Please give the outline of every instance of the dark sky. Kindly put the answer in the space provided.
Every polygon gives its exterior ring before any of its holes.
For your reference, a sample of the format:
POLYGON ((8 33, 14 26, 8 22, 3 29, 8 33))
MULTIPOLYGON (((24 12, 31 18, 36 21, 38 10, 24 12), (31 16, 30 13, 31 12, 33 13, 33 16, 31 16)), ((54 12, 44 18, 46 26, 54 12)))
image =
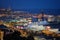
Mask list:
MULTIPOLYGON (((8 8, 10 6, 11 9, 21 9, 22 10, 23 9, 29 10, 29 9, 37 9, 37 11, 34 11, 34 12, 38 12, 38 9, 60 9, 60 0, 0 0, 0 8, 8 8)), ((59 11, 60 11, 60 10, 59 11)), ((32 11, 33 12, 33 11, 32 11)), ((60 13, 60 12, 59 13, 60 13)))
POLYGON ((60 0, 0 0, 0 8, 8 8, 9 6, 13 9, 60 9, 60 0))

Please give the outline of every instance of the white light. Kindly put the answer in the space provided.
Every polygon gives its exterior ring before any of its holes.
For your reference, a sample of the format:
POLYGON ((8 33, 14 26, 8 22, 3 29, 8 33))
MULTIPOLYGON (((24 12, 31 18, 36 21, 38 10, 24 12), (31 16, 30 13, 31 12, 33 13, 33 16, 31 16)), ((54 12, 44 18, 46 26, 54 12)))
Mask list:
POLYGON ((19 26, 16 27, 19 28, 19 26))
POLYGON ((47 26, 47 29, 50 29, 50 26, 47 26))
POLYGON ((30 25, 32 22, 29 22, 30 25))
POLYGON ((23 27, 19 27, 22 29, 23 29, 23 27))
POLYGON ((24 26, 29 24, 25 23, 24 26))
POLYGON ((22 22, 24 20, 19 20, 22 22))

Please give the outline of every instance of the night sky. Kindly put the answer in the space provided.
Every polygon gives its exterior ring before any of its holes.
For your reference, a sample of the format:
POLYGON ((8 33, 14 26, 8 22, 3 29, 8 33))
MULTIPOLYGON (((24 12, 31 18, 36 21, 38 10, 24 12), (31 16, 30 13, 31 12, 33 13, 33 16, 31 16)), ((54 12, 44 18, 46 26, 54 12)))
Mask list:
POLYGON ((25 9, 27 10, 32 9, 60 9, 60 0, 0 0, 0 8, 6 8, 10 7, 12 9, 22 9, 20 10, 25 9))

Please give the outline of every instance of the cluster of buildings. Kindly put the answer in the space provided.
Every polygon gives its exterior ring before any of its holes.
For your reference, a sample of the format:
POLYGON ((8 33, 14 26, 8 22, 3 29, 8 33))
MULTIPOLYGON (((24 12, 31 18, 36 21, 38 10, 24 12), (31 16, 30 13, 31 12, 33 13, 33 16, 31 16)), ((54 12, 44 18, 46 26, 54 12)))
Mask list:
POLYGON ((60 15, 52 15, 48 14, 50 15, 44 13, 44 11, 43 11, 40 13, 35 14, 24 11, 11 11, 11 9, 0 9, 0 20, 6 20, 4 21, 8 20, 6 21, 15 20, 21 20, 19 19, 23 20, 21 19, 27 19, 28 18, 29 19, 30 17, 32 22, 42 21, 43 20, 44 21, 45 20, 49 22, 56 22, 54 21, 59 22, 60 22, 60 15))
POLYGON ((51 30, 48 31, 52 31, 55 32, 55 30, 58 31, 60 29, 56 28, 58 29, 51 29, 50 26, 46 27, 48 26, 43 26, 50 23, 48 22, 53 22, 60 23, 60 15, 52 15, 48 14, 50 15, 44 13, 44 12, 39 13, 35 14, 23 11, 11 11, 11 9, 5 10, 6 9, 1 9, 0 12, 0 25, 1 23, 7 26, 16 26, 18 29, 20 25, 21 28, 24 28, 21 26, 25 26, 23 27, 27 26, 27 30, 28 29, 36 31, 41 30, 45 30, 47 28, 51 30))
POLYGON ((35 13, 35 14, 24 11, 13 11, 9 8, 10 9, 0 9, 0 20, 4 21, 5 22, 16 22, 18 26, 19 25, 27 25, 33 22, 38 22, 36 23, 40 22, 38 23, 42 24, 50 22, 53 22, 60 23, 60 15, 57 15, 45 14, 44 11, 42 11, 39 13, 35 13))

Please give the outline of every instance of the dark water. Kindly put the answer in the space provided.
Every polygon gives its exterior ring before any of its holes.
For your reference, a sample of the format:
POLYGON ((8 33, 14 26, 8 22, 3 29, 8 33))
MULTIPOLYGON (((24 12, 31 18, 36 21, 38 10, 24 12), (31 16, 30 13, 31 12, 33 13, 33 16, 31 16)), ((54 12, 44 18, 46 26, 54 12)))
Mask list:
POLYGON ((57 24, 53 23, 55 24, 48 24, 52 27, 50 28, 58 28, 60 32, 60 23, 55 23, 57 24))

